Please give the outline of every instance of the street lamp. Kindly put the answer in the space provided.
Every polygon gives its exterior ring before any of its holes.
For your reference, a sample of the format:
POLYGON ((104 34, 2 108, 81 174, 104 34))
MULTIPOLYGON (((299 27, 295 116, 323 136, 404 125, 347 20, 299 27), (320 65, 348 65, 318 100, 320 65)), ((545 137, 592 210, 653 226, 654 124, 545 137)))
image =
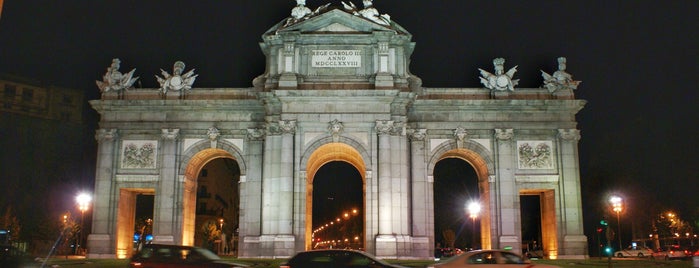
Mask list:
POLYGON ((618 196, 613 196, 610 198, 610 202, 612 205, 612 210, 617 214, 618 234, 619 246, 619 250, 622 250, 621 234, 620 225, 620 213, 622 210, 622 198, 618 196))
POLYGON ((473 237, 472 246, 475 250, 476 238, 476 230, 475 221, 478 216, 479 212, 480 214, 481 207, 479 203, 475 201, 472 201, 468 204, 467 209, 470 217, 472 221, 472 225, 473 237))
POLYGON ((79 249, 83 241, 84 229, 84 215, 85 211, 89 209, 89 205, 92 199, 92 198, 89 194, 85 193, 81 193, 76 197, 76 201, 78 205, 78 208, 81 212, 81 218, 79 238, 78 244, 75 250, 79 249))

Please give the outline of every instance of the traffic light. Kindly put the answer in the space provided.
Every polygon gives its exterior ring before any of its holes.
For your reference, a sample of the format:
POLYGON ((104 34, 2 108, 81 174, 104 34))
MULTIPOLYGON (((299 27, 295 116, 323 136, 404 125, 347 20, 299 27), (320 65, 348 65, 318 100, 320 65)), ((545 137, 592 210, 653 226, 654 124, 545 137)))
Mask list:
POLYGON ((600 225, 604 226, 608 226, 608 221, 607 223, 606 219, 602 219, 601 221, 600 219, 600 225))
POLYGON ((600 228, 597 228, 597 233, 602 233, 603 232, 603 228, 602 227, 598 227, 600 228))
POLYGON ((612 253, 612 248, 608 246, 605 248, 605 253, 607 253, 609 255, 613 254, 612 253))

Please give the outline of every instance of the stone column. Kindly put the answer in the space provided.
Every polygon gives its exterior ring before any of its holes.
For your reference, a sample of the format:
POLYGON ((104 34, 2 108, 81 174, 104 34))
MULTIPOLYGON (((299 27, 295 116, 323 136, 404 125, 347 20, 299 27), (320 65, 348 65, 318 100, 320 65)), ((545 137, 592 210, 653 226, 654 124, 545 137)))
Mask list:
POLYGON ((380 235, 389 235, 393 233, 391 221, 392 215, 392 206, 391 202, 392 197, 391 192, 391 161, 390 132, 393 128, 393 121, 376 121, 376 131, 379 137, 378 146, 378 198, 379 202, 378 207, 379 223, 378 230, 380 235))
POLYGON ((424 258, 433 257, 434 247, 434 229, 433 222, 428 221, 433 217, 433 197, 432 193, 429 189, 426 166, 426 129, 412 129, 408 131, 408 136, 410 140, 410 177, 412 181, 411 187, 412 225, 411 231, 413 236, 413 256, 420 258, 424 258))
POLYGON ((293 219, 293 196, 294 190, 293 179, 294 145, 294 134, 296 130, 296 121, 287 121, 280 121, 280 125, 282 132, 282 139, 280 161, 280 189, 279 187, 280 205, 279 234, 284 235, 292 235, 293 219))
POLYGON ((562 252, 559 252, 559 257, 564 256, 577 257, 586 255, 587 243, 587 239, 584 234, 582 214, 582 209, 581 192, 579 170, 578 143, 581 137, 578 129, 558 129, 559 162, 560 175, 560 183, 562 194, 558 195, 562 198, 561 203, 561 207, 562 211, 561 216, 563 240, 562 252))
POLYGON ((280 173, 281 169, 280 165, 281 147, 281 131, 277 123, 269 123, 267 129, 267 136, 264 144, 262 182, 262 203, 262 235, 270 235, 278 233, 278 228, 280 204, 280 198, 278 194, 280 190, 280 173))
POLYGON ((289 256, 294 254, 293 217, 293 134, 295 127, 295 121, 280 121, 269 125, 267 140, 265 144, 263 171, 263 198, 262 235, 260 239, 261 252, 260 257, 289 256))
POLYGON ((162 155, 159 159, 161 160, 160 167, 160 175, 158 188, 156 190, 153 229, 154 238, 153 239, 154 243, 175 244, 181 237, 181 230, 175 230, 175 226, 177 214, 181 212, 175 201, 175 197, 181 193, 176 192, 178 180, 177 179, 177 142, 179 135, 179 129, 162 129, 161 136, 161 149, 159 150, 162 155))
POLYGON ((497 191, 495 195, 498 199, 496 208, 491 209, 491 215, 499 215, 499 220, 492 223, 500 224, 499 238, 497 248, 503 248, 510 245, 513 249, 520 249, 521 245, 519 235, 521 232, 521 228, 519 206, 519 193, 515 181, 514 173, 517 168, 516 163, 516 151, 513 136, 513 129, 495 129, 497 165, 496 177, 497 191))
POLYGON ((116 256, 114 229, 115 216, 117 207, 112 197, 115 191, 113 181, 113 173, 115 170, 117 149, 115 145, 118 136, 116 129, 97 129, 95 137, 98 143, 97 158, 97 165, 95 181, 93 209, 92 232, 87 239, 88 258, 115 258, 116 256))
POLYGON ((410 191, 409 158, 410 153, 405 128, 405 123, 401 122, 396 122, 391 133, 391 182, 392 204, 393 232, 400 235, 410 235, 410 230, 411 220, 409 211, 410 205, 410 191))
POLYGON ((253 257, 258 255, 259 245, 259 236, 261 235, 262 171, 263 144, 265 137, 264 129, 247 129, 247 154, 246 152, 247 165, 246 175, 241 178, 239 191, 240 193, 240 207, 239 244, 238 249, 240 249, 239 256, 244 257, 253 257))

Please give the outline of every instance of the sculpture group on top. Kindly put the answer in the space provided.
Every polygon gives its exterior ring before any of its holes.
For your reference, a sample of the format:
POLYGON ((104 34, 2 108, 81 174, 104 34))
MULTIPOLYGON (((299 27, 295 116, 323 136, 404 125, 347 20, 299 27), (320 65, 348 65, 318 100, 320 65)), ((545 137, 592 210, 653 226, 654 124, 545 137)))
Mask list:
MULTIPOLYGON (((373 0, 363 0, 363 9, 358 8, 353 2, 342 2, 344 8, 354 15, 362 17, 382 25, 389 26, 391 21, 389 14, 380 14, 377 9, 373 7, 373 0)), ((292 9, 290 17, 286 20, 285 27, 307 19, 320 13, 328 7, 330 3, 321 6, 312 11, 306 5, 306 0, 296 0, 297 5, 292 9)))
POLYGON ((551 75, 550 75, 542 70, 542 76, 544 80, 544 84, 543 87, 547 89, 552 93, 558 90, 566 89, 575 90, 581 81, 577 81, 573 80, 571 75, 565 71, 566 67, 566 57, 558 57, 558 70, 551 75))
MULTIPOLYGON (((186 90, 191 90, 193 83, 198 75, 194 75, 194 68, 188 72, 183 74, 186 65, 182 61, 177 61, 174 65, 172 75, 161 69, 163 77, 155 76, 161 87, 159 89, 163 95, 166 95, 169 90, 179 91, 182 95, 186 90)), ((118 58, 114 58, 111 64, 107 69, 102 81, 96 81, 97 86, 103 94, 112 91, 117 92, 120 97, 123 91, 130 89, 139 77, 133 77, 135 69, 125 74, 119 73, 120 61, 118 58)))
POLYGON ((163 94, 166 94, 170 90, 180 91, 180 94, 182 94, 186 91, 191 90, 193 84, 195 80, 198 75, 194 75, 194 69, 193 69, 186 73, 182 74, 185 68, 185 64, 181 61, 178 61, 174 63, 172 75, 161 69, 163 77, 155 76, 157 80, 160 84, 160 89, 163 94))
POLYGON ((376 23, 387 26, 390 25, 391 20, 389 14, 380 14, 377 9, 373 7, 373 0, 363 0, 363 4, 364 8, 362 9, 357 8, 352 2, 346 3, 343 1, 342 3, 345 9, 353 13, 352 14, 360 16, 370 20, 376 23))
POLYGON ((480 80, 483 85, 487 88, 493 90, 503 91, 505 90, 514 91, 514 87, 518 84, 519 79, 512 79, 517 70, 517 66, 513 67, 505 73, 504 70, 504 64, 505 60, 502 58, 497 58, 493 60, 495 75, 489 72, 479 68, 481 75, 480 80))
POLYGON ((130 89, 139 77, 133 77, 135 70, 134 68, 129 72, 125 74, 119 73, 120 64, 120 60, 117 58, 113 58, 111 65, 107 69, 107 71, 103 77, 103 81, 96 81, 97 87, 103 92, 115 91, 120 93, 124 90, 130 89))
MULTIPOLYGON (((517 65, 506 72, 504 72, 504 66, 505 60, 502 58, 497 58, 493 60, 494 68, 494 74, 479 68, 480 74, 481 74, 480 81, 485 87, 494 91, 514 91, 514 87, 518 85, 519 79, 512 79, 517 70, 517 65)), ((551 93, 561 90, 569 89, 570 90, 575 90, 581 81, 576 81, 572 79, 572 75, 566 72, 566 57, 558 57, 558 70, 551 75, 550 75, 542 70, 543 83, 542 87, 547 89, 551 93)))

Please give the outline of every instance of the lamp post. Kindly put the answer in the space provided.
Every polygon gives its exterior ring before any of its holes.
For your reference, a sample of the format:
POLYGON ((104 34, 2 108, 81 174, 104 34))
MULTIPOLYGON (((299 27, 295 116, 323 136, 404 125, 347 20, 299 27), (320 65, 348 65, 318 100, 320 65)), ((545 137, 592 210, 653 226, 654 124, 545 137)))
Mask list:
POLYGON ((475 248, 476 240, 476 230, 475 221, 481 209, 481 207, 479 203, 475 201, 472 201, 468 204, 467 209, 470 217, 472 221, 472 230, 473 238, 472 245, 473 249, 477 249, 475 248))
POLYGON ((618 234, 619 246, 619 250, 622 250, 621 234, 620 225, 620 213, 622 210, 622 198, 618 196, 613 196, 610 198, 610 202, 612 205, 612 209, 617 215, 618 234))
POLYGON ((89 209, 89 203, 91 202, 92 198, 89 194, 85 193, 81 193, 76 197, 76 201, 78 205, 78 207, 81 212, 80 232, 78 238, 79 239, 77 245, 76 249, 76 253, 79 253, 80 246, 82 245, 84 232, 84 215, 85 211, 89 209))

